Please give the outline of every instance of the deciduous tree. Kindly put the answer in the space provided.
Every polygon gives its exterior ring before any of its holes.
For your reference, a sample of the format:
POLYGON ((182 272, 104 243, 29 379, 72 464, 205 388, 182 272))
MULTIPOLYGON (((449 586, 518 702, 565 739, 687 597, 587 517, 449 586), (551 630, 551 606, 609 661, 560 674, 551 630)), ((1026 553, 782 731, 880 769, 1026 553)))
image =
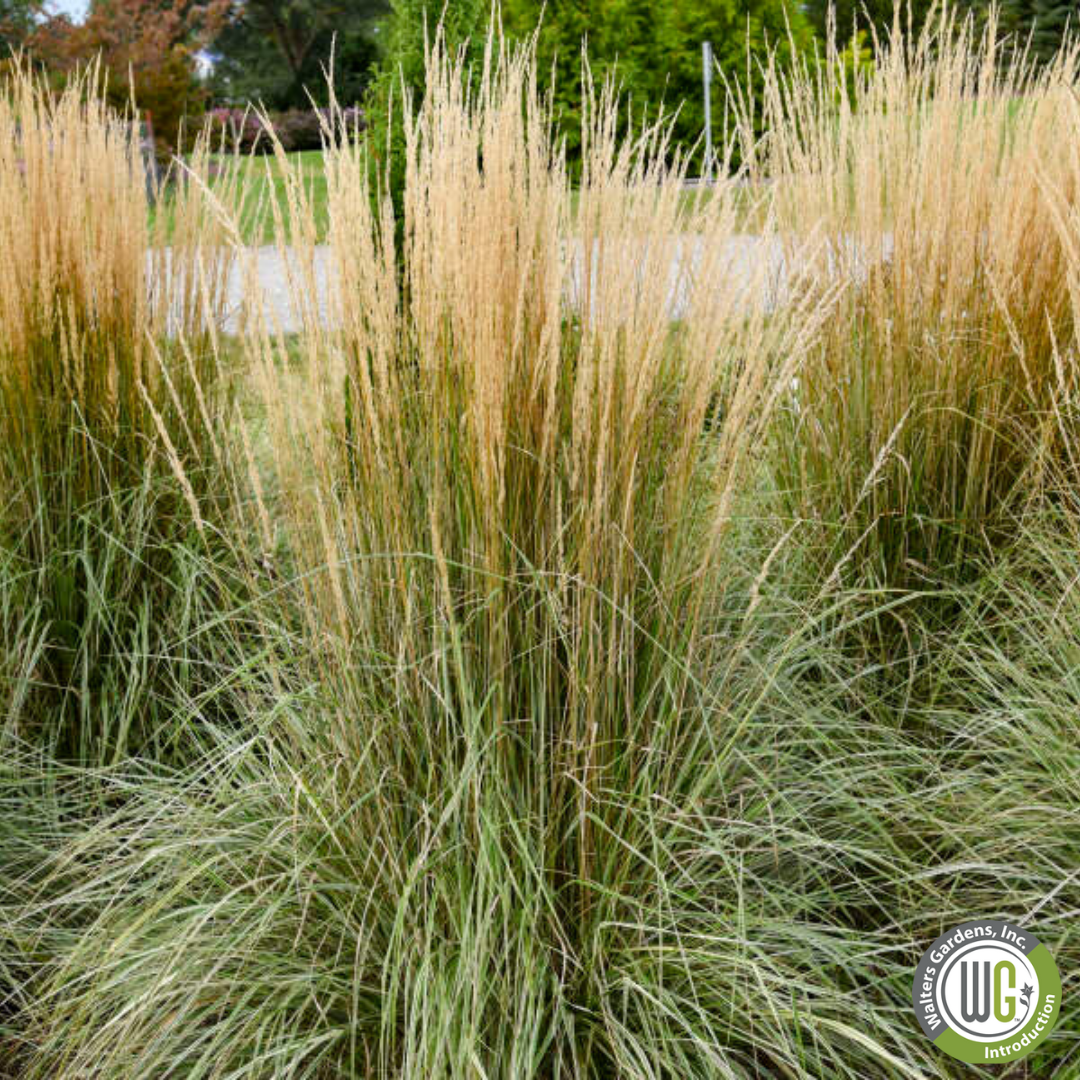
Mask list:
POLYGON ((200 111, 205 95, 196 78, 195 54, 217 31, 226 13, 226 0, 210 0, 205 5, 179 0, 95 0, 82 24, 73 23, 67 16, 54 16, 37 27, 26 43, 33 56, 60 80, 79 66, 101 59, 106 97, 120 109, 133 102, 139 111, 152 114, 155 136, 162 154, 176 146, 183 117, 200 111))
POLYGON ((325 73, 333 59, 333 75, 338 98, 350 101, 361 96, 378 55, 375 21, 388 10, 387 0, 231 0, 223 27, 211 45, 216 61, 212 85, 216 96, 240 103, 251 99, 279 109, 307 106, 309 94, 320 100, 325 94, 325 73))
POLYGON ((212 97, 220 104, 243 106, 250 102, 262 104, 274 111, 309 107, 309 96, 324 105, 327 97, 327 72, 331 71, 338 99, 352 104, 363 96, 378 58, 377 38, 365 29, 357 31, 351 29, 335 34, 328 30, 311 50, 298 72, 291 70, 283 61, 272 41, 249 32, 243 22, 229 24, 215 40, 210 50, 215 63, 208 84, 212 97))
POLYGON ((36 17, 40 14, 42 6, 40 0, 0 0, 0 49, 7 50, 20 47, 33 30, 36 17))

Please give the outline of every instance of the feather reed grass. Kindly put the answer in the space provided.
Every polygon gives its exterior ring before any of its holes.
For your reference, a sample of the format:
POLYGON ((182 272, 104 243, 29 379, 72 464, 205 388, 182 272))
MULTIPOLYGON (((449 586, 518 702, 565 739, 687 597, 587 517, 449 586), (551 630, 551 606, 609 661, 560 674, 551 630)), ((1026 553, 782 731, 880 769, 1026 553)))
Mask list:
MULTIPOLYGON (((40 681, 47 699, 45 729, 57 752, 98 759, 127 744, 126 736, 101 715, 95 687, 122 677, 107 657, 127 651, 120 641, 146 639, 174 569, 174 545, 204 526, 224 464, 221 433, 229 399, 216 340, 231 257, 218 215, 195 176, 206 167, 206 147, 197 148, 190 171, 176 178, 170 244, 150 222, 146 179, 135 126, 109 110, 96 94, 100 73, 90 68, 55 94, 27 67, 16 66, 0 88, 0 259, 5 271, 0 294, 0 542, 17 555, 28 608, 40 602, 49 638, 40 681)), ((217 189, 219 201, 234 191, 226 175, 217 189)), ((23 718, 24 737, 39 726, 23 718)))
POLYGON ((843 303, 835 305, 788 409, 780 476, 796 515, 825 522, 837 538, 837 558, 848 555, 847 571, 887 586, 910 587, 963 573, 966 558, 1005 542, 1016 507, 1038 482, 1038 464, 1064 452, 1053 423, 1054 401, 1075 391, 1075 366, 1056 344, 1072 340, 1075 324, 1069 284, 1077 257, 1059 236, 1050 187, 1070 206, 1077 193, 1076 157, 1067 152, 1078 62, 1075 48, 1042 69, 1000 43, 993 18, 983 29, 956 5, 945 8, 916 41, 895 31, 870 72, 853 73, 833 51, 820 64, 767 73, 762 140, 743 139, 752 175, 772 181, 778 217, 793 236, 815 228, 828 237, 814 278, 847 282, 843 303))
MULTIPOLYGON (((754 1075, 763 1067, 805 1072, 847 1059, 846 1075, 916 1074, 920 1051, 903 1043, 887 1007, 852 1024, 842 979, 819 984, 812 1009, 792 999, 790 978, 816 955, 849 964, 864 946, 834 922, 838 890, 856 889, 858 858, 809 832, 781 804, 782 776, 805 775, 807 745, 764 720, 789 648, 759 667, 744 658, 745 628, 723 618, 722 558, 739 487, 755 478, 771 414, 825 310, 796 304, 778 316, 727 287, 721 253, 737 218, 736 196, 725 188, 683 216, 680 167, 666 165, 663 127, 616 139, 612 94, 593 96, 576 241, 565 227, 571 198, 558 142, 534 86, 531 51, 511 52, 493 37, 475 98, 458 60, 436 47, 429 59, 429 94, 407 128, 406 246, 399 265, 387 203, 371 197, 364 160, 345 144, 327 155, 335 282, 329 322, 320 319, 301 248, 296 298, 309 304, 299 371, 282 363, 283 343, 256 329, 247 340, 264 392, 284 508, 301 575, 296 588, 321 697, 281 699, 282 728, 250 748, 237 747, 164 804, 137 797, 70 856, 129 873, 106 852, 119 835, 162 855, 144 887, 161 900, 129 935, 103 913, 40 984, 27 1077, 96 1068, 119 1078, 170 1070, 310 1076, 754 1075), (671 325, 671 271, 685 227, 708 240, 701 262, 685 261, 686 317, 671 325), (729 1011, 753 986, 770 1002, 741 1034, 729 1011)), ((310 220, 300 183, 291 188, 292 241, 310 220)), ((873 992, 876 1004, 899 1000, 898 984, 873 992)))
MULTIPOLYGON (((308 306, 302 391, 283 381, 270 335, 253 342, 302 564, 323 570, 308 594, 311 623, 357 661, 346 668, 355 710, 385 717, 370 729, 386 762, 423 786, 456 785, 463 753, 490 756, 526 793, 547 873, 559 882, 556 920, 587 920, 598 904, 591 881, 611 822, 592 810, 599 793, 613 783, 644 791, 662 761, 678 760, 712 691, 699 683, 692 657, 715 651, 710 620, 722 586, 715 569, 736 490, 755 471, 772 410, 822 319, 823 300, 770 316, 762 302, 764 271, 743 291, 726 287, 724 258, 739 215, 734 183, 685 210, 684 159, 668 145, 663 121, 617 136, 617 101, 609 87, 590 90, 575 237, 568 226, 572 198, 562 149, 536 85, 532 47, 511 49, 493 32, 476 82, 438 43, 428 58, 428 93, 418 109, 406 108, 405 249, 399 255, 388 201, 370 190, 364 152, 342 139, 326 153, 334 288, 328 321, 308 306), (672 295, 682 295, 684 318, 672 323, 672 295), (387 684, 394 686, 393 716, 385 716, 387 684), (682 233, 700 237, 695 259, 682 233), (402 723, 415 733, 403 747, 402 723)), ((301 184, 293 184, 293 219, 311 220, 301 184)), ((357 734, 349 720, 338 735, 355 752, 357 734)), ((299 281, 298 298, 316 295, 315 281, 299 281)))
MULTIPOLYGON (((74 498, 85 500, 103 495, 118 476, 126 482, 156 452, 160 427, 152 415, 169 416, 175 429, 197 417, 208 421, 206 397, 216 383, 212 349, 199 347, 221 318, 229 255, 220 237, 213 236, 214 217, 196 185, 181 183, 171 248, 161 248, 151 230, 144 170, 134 126, 112 112, 93 94, 99 77, 91 69, 56 96, 26 69, 19 69, 9 78, 0 101, 0 224, 7 281, 0 300, 4 444, 24 455, 24 477, 40 473, 58 477, 73 468, 74 498), (171 365, 162 356, 168 331, 187 343, 171 365)), ((208 454, 214 438, 211 424, 190 425, 187 444, 208 454)), ((192 171, 201 169, 206 148, 199 148, 192 171)), ((18 477, 8 476, 4 492, 12 493, 18 477)))

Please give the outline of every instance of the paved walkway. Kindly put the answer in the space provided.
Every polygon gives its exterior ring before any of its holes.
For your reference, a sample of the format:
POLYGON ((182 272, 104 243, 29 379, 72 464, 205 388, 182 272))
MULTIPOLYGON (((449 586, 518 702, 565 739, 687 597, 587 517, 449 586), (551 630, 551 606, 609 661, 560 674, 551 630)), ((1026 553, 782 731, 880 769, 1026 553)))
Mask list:
MULTIPOLYGON (((329 248, 323 245, 314 249, 312 268, 316 284, 315 295, 308 298, 301 283, 299 254, 291 249, 283 255, 275 246, 248 248, 245 256, 251 261, 258 287, 269 314, 279 322, 284 333, 296 332, 302 328, 302 316, 293 300, 296 295, 305 295, 306 301, 314 304, 322 321, 328 318, 328 276, 331 263, 329 248)), ((751 235, 731 236, 711 273, 720 289, 742 295, 739 302, 751 303, 755 297, 770 309, 783 300, 788 276, 785 255, 780 241, 751 235)), ((667 292, 671 318, 679 318, 686 314, 694 275, 700 272, 706 254, 702 239, 695 237, 676 237, 663 242, 665 251, 658 257, 672 260, 667 292)), ((237 264, 230 277, 228 330, 234 332, 240 327, 245 309, 245 269, 237 264)), ((578 302, 584 282, 584 253, 579 242, 569 272, 568 300, 572 306, 578 302)), ((593 265, 594 285, 597 268, 593 265)))
MULTIPOLYGON (((807 266, 808 254, 791 255, 779 238, 746 234, 731 236, 714 262, 700 237, 678 236, 661 239, 662 249, 653 260, 670 261, 667 288, 667 306, 673 320, 687 314, 695 276, 707 272, 715 283, 717 299, 737 306, 763 304, 768 311, 783 303, 789 291, 793 267, 807 266)), ((300 254, 291 248, 283 255, 275 246, 250 247, 244 252, 268 312, 286 334, 301 330, 304 321, 294 298, 300 295, 324 323, 328 318, 328 278, 332 264, 329 247, 322 245, 311 251, 314 295, 307 293, 307 276, 301 273, 300 254)), ((853 241, 842 245, 845 251, 833 250, 824 261, 828 275, 840 264, 846 274, 860 276, 871 262, 890 258, 892 236, 886 235, 862 255, 853 241)), ((238 331, 248 306, 244 266, 239 262, 231 273, 228 288, 230 314, 226 326, 228 332, 238 331)), ((604 254, 610 265, 619 266, 628 304, 633 300, 634 275, 624 273, 628 264, 640 266, 647 251, 635 245, 623 258, 609 250, 604 254)), ((578 240, 568 275, 567 300, 572 307, 579 302, 585 281, 584 252, 578 240)), ((593 264, 593 285, 599 271, 593 264)))

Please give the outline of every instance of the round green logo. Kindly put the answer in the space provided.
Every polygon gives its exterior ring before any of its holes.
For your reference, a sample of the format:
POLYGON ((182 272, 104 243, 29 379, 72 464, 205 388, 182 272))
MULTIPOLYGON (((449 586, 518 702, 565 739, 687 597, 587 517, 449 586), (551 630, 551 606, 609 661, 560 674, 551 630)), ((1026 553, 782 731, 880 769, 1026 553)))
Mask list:
POLYGON ((937 938, 923 955, 914 973, 913 1004, 922 1030, 941 1049, 956 1059, 972 1064, 1011 1063, 1023 1058, 1044 1041, 1057 1022, 1061 1001, 1061 980, 1052 956, 1028 930, 996 920, 967 921, 937 938))

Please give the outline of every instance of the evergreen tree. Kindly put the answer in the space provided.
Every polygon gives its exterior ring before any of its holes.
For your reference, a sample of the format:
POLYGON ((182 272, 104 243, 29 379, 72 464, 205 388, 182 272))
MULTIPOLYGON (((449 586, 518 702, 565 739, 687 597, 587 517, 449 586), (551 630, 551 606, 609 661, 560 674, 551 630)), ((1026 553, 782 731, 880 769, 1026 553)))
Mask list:
POLYGON ((1074 37, 1078 28, 1077 23, 1080 16, 1080 4, 1073 2, 1055 2, 1055 0, 1035 0, 1033 13, 1032 46, 1035 55, 1043 62, 1051 60, 1068 40, 1074 37))
MULTIPOLYGON (((1062 47, 1075 39, 1080 26, 1080 3, 1055 0, 1001 0, 999 7, 999 34, 1007 43, 1010 50, 1029 50, 1030 56, 1041 64, 1050 61, 1062 47)), ((979 0, 984 19, 988 14, 991 6, 988 0, 979 0)))
POLYGON ((869 40, 875 37, 882 44, 886 43, 894 26, 895 16, 899 14, 900 26, 905 36, 919 37, 934 6, 934 0, 845 0, 805 0, 803 7, 810 22, 822 40, 826 39, 830 22, 830 8, 835 12, 835 43, 841 48, 850 41, 856 29, 867 31, 869 40))

